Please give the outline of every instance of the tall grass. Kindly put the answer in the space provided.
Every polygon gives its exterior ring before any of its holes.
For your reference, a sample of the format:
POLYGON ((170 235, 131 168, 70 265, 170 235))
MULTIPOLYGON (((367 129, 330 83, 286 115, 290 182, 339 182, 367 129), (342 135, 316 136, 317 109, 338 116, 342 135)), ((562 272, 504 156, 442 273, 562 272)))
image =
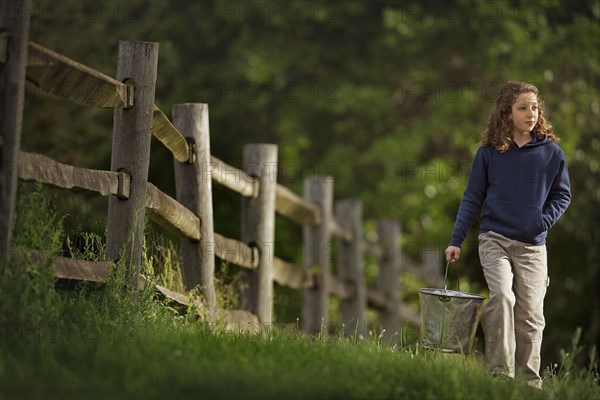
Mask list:
MULTIPOLYGON (((523 382, 493 380, 476 357, 449 356, 415 347, 403 350, 381 344, 381 335, 359 342, 343 337, 333 337, 323 334, 308 338, 295 329, 265 329, 257 334, 224 331, 220 326, 201 322, 191 314, 181 315, 160 304, 149 287, 136 294, 126 284, 129 278, 123 267, 115 269, 108 284, 100 288, 83 284, 64 290, 57 286, 48 263, 39 262, 35 257, 14 257, 0 262, 0 398, 347 398, 351 399, 382 398, 475 399, 600 399, 598 377, 593 370, 564 372, 569 367, 565 358, 562 371, 548 371, 543 392, 531 388, 523 382)), ((41 190, 31 196, 21 197, 15 243, 44 252, 51 257, 60 254, 62 240, 66 240, 60 226, 60 218, 45 198, 41 190)), ((89 238, 89 246, 78 255, 103 248, 97 238, 89 238)))

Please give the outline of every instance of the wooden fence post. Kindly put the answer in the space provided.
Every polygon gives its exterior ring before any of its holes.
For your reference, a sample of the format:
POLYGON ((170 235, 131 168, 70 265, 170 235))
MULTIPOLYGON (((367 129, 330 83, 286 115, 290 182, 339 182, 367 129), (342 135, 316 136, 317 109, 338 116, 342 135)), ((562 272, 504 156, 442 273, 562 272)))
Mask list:
POLYGON ((305 288, 303 295, 302 322, 302 329, 307 332, 313 332, 320 331, 322 323, 328 324, 328 311, 331 257, 330 229, 331 225, 333 201, 333 176, 313 176, 305 179, 304 184, 304 199, 319 206, 321 213, 321 223, 317 225, 303 225, 303 248, 304 270, 311 271, 317 269, 320 274, 320 279, 315 287, 305 288))
POLYGON ((257 250, 259 259, 256 270, 241 271, 243 285, 241 293, 241 302, 242 308, 257 315, 260 322, 270 324, 272 319, 273 285, 274 245, 275 235, 275 199, 277 180, 277 167, 278 149, 276 145, 268 144, 252 144, 244 146, 244 171, 258 181, 259 189, 256 197, 242 197, 242 241, 249 245, 257 250))
POLYGON ((173 107, 173 121, 174 125, 190 143, 193 149, 191 162, 185 164, 174 159, 177 200, 200 218, 200 242, 194 242, 185 237, 180 237, 180 247, 183 260, 183 276, 186 289, 190 290, 199 285, 207 307, 209 311, 209 319, 213 322, 216 315, 216 298, 214 285, 215 251, 212 194, 212 181, 211 177, 209 119, 208 104, 178 104, 173 107))
POLYGON ((129 109, 114 109, 111 166, 111 171, 126 171, 131 177, 129 200, 123 200, 113 196, 109 198, 107 226, 107 242, 106 247, 107 257, 111 260, 121 259, 134 269, 134 285, 137 285, 137 277, 139 273, 143 248, 143 239, 145 216, 146 188, 148 174, 156 77, 157 73, 158 43, 144 42, 120 41, 118 53, 117 80, 135 85, 134 106, 129 109))
POLYGON ((350 289, 352 294, 350 298, 341 300, 341 312, 344 325, 344 331, 346 335, 366 338, 367 330, 366 310, 367 306, 366 287, 364 272, 364 249, 362 243, 362 203, 356 199, 346 199, 336 202, 336 218, 341 227, 352 232, 353 241, 348 241, 338 237, 338 255, 337 272, 340 279, 350 289))
POLYGON ((17 183, 24 100, 24 93, 27 59, 27 55, 31 1, 12 0, 0 1, 0 136, 0 257, 8 255, 11 251, 15 217, 17 183))
POLYGON ((424 248, 422 251, 422 264, 424 269, 425 275, 425 280, 428 285, 433 288, 440 287, 443 281, 442 278, 440 253, 437 249, 433 248, 424 248))
MULTIPOLYGON (((399 222, 392 220, 380 220, 377 225, 378 239, 382 249, 381 255, 378 261, 379 268, 377 280, 377 290, 384 295, 388 303, 388 307, 380 311, 379 316, 381 327, 386 330, 382 336, 390 341, 399 330, 400 316, 400 308, 399 278, 401 254, 401 250, 399 245, 400 227, 399 222)), ((399 333, 395 336, 395 340, 399 340, 399 333)))

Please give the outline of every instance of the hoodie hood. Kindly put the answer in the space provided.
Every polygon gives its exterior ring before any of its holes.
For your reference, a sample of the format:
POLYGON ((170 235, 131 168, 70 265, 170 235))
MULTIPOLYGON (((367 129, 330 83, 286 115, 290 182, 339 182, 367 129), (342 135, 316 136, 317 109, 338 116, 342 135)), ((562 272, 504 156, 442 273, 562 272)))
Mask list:
MULTIPOLYGON (((532 138, 532 140, 528 143, 527 143, 521 147, 523 148, 534 147, 550 143, 550 142, 545 134, 540 138, 539 138, 535 129, 533 129, 530 134, 532 138)), ((513 143, 513 145, 515 145, 516 146, 517 145, 513 143)))

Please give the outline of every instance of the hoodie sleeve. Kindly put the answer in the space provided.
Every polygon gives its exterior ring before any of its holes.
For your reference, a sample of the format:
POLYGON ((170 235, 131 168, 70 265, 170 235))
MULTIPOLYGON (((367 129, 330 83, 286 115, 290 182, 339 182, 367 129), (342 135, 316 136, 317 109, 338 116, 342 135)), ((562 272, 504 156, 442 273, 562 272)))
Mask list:
POLYGON ((561 150, 561 160, 556 174, 554 178, 543 210, 542 217, 545 231, 549 229, 556 223, 559 218, 565 211, 569 205, 571 200, 570 183, 567 164, 561 150))
POLYGON ((480 147, 475 155, 471 168, 467 184, 460 205, 450 243, 450 245, 460 247, 466 236, 469 230, 475 222, 481 211, 482 206, 487 194, 488 180, 488 160, 485 153, 485 148, 480 147))

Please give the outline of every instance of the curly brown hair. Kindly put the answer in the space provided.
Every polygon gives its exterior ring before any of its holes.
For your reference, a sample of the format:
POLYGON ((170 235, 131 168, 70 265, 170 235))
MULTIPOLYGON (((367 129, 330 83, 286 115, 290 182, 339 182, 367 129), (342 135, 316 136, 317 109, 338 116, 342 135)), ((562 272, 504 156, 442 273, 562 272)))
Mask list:
POLYGON ((532 93, 536 95, 538 101, 539 113, 538 120, 534 128, 537 134, 538 139, 542 139, 545 135, 550 141, 559 142, 560 138, 554 134, 552 126, 544 119, 544 102, 540 96, 537 87, 529 83, 514 81, 508 81, 501 89, 495 104, 491 111, 486 130, 482 132, 481 136, 480 145, 486 147, 491 147, 501 153, 507 151, 512 142, 513 123, 510 117, 512 113, 512 106, 515 102, 520 94, 525 93, 532 93))

